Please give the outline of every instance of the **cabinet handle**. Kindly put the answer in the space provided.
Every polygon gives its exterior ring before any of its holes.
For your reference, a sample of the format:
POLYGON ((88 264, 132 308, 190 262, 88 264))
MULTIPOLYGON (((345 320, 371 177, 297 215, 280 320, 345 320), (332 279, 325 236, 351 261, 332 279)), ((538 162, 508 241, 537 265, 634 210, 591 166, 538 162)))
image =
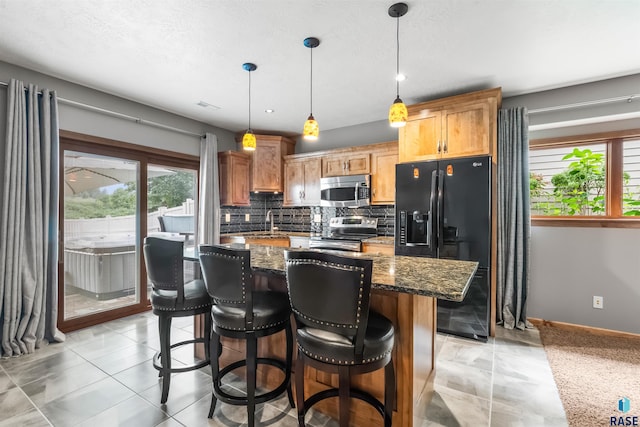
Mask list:
POLYGON ((374 187, 372 190, 372 195, 375 196, 376 194, 376 190, 374 187))
POLYGON ((448 145, 446 139, 443 144, 444 153, 448 153, 448 145))
POLYGON ((304 191, 302 191, 302 199, 305 199, 306 197, 306 192, 304 191))
POLYGON ((438 140, 437 145, 437 153, 440 153, 441 151, 441 144, 440 140, 438 140))

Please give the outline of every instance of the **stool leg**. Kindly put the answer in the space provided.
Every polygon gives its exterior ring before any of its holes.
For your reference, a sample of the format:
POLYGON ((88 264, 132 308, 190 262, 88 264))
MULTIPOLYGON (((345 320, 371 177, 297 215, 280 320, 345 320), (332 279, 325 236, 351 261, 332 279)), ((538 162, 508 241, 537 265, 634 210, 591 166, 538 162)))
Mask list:
POLYGON ((210 347, 209 354, 213 356, 210 360, 211 373, 212 379, 212 396, 209 414, 207 418, 212 418, 214 413, 217 402, 216 392, 216 388, 220 386, 219 379, 219 360, 218 360, 221 348, 220 336, 211 329, 210 347))
POLYGON ((211 360, 210 346, 210 342, 212 326, 212 321, 210 313, 205 314, 204 337, 204 343, 205 359, 210 362, 211 360))
POLYGON ((291 323, 289 322, 285 330, 286 330, 286 380, 288 385, 287 388, 287 393, 290 405, 291 408, 295 408, 291 382, 292 361, 293 355, 293 339, 292 332, 291 323))
POLYGON ((247 376, 247 403, 248 423, 248 427, 254 427, 255 407, 255 399, 256 379, 257 375, 256 371, 257 345, 257 338, 253 332, 248 332, 246 340, 246 356, 247 364, 246 368, 247 376))
POLYGON ((305 427, 304 418, 305 413, 304 412, 304 391, 305 357, 302 350, 298 349, 297 358, 294 379, 295 377, 296 395, 296 400, 298 416, 298 421, 299 427, 305 427))
POLYGON ((161 403, 165 404, 168 397, 171 375, 170 335, 171 321, 171 316, 161 315, 159 317, 160 351, 160 359, 162 368, 160 372, 162 377, 162 388, 161 403))
POLYGON ((349 427, 350 403, 350 371, 348 366, 339 366, 338 370, 339 378, 339 423, 340 427, 349 427))
POLYGON ((385 414, 384 427, 392 427, 392 414, 395 401, 396 387, 394 366, 391 359, 385 367, 385 395, 384 400, 385 414))

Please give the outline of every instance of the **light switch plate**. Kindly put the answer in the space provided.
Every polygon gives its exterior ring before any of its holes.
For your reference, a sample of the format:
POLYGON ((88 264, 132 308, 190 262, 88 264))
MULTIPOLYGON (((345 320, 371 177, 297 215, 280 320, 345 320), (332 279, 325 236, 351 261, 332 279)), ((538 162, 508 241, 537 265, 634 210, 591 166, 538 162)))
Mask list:
POLYGON ((231 218, 231 217, 230 213, 225 213, 225 222, 229 223, 231 218))
POLYGON ((245 222, 249 222, 250 220, 250 214, 246 213, 248 214, 245 214, 245 222))

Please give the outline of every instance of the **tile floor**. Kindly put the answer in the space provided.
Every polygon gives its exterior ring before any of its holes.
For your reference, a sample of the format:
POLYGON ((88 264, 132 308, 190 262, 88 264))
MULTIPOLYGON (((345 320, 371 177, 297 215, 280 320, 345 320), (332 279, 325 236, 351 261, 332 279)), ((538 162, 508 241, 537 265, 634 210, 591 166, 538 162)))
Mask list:
MULTIPOLYGON (((163 427, 192 426, 242 426, 246 421, 245 408, 219 403, 213 420, 207 420, 210 397, 210 378, 208 368, 173 376, 168 403, 160 406, 160 382, 150 360, 159 346, 156 317, 149 312, 67 334, 66 343, 49 345, 28 356, 0 359, 0 426, 159 426, 163 427)), ((438 335, 436 388, 429 404, 419 407, 414 422, 415 426, 567 426, 565 415, 537 330, 508 331, 499 327, 497 337, 484 344, 446 335, 438 335)), ((259 405, 256 417, 260 425, 279 426, 297 426, 295 411, 289 408, 284 396, 276 401, 259 405)), ((193 334, 192 318, 174 320, 172 335, 173 340, 187 339, 193 334)), ((309 427, 338 426, 335 422, 318 413, 307 415, 309 427)), ((190 363, 192 349, 174 352, 175 363, 190 363)), ((228 387, 240 389, 240 382, 234 382, 228 387)))

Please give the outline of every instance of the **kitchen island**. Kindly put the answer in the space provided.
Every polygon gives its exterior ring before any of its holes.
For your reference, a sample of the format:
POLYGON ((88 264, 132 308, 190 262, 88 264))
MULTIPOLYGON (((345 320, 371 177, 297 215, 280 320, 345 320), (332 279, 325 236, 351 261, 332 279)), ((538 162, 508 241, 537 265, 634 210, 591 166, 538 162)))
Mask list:
MULTIPOLYGON (((383 255, 368 253, 349 253, 348 256, 373 259, 371 308, 391 319, 396 329, 396 339, 393 356, 396 375, 397 396, 393 416, 393 426, 412 426, 416 409, 426 406, 432 395, 435 364, 435 348, 437 299, 462 301, 478 265, 476 262, 383 255)), ((251 250, 251 262, 257 288, 286 292, 284 247, 253 245, 240 245, 251 250)), ((382 419, 374 409, 356 399, 352 401, 350 425, 361 426, 382 425, 382 419)), ((306 367, 305 396, 330 387, 336 387, 338 377, 306 367)), ((383 399, 383 369, 369 374, 353 377, 352 385, 370 392, 378 399, 383 399)), ((283 357, 284 333, 259 341, 259 354, 283 357)), ((244 357, 244 341, 225 340, 221 361, 222 366, 244 357)), ((315 406, 315 408, 337 418, 337 399, 330 399, 315 406)), ((271 369, 261 370, 259 380, 274 385, 281 380, 280 374, 271 369)), ((196 326, 196 334, 201 335, 203 330, 203 321, 196 326)))

